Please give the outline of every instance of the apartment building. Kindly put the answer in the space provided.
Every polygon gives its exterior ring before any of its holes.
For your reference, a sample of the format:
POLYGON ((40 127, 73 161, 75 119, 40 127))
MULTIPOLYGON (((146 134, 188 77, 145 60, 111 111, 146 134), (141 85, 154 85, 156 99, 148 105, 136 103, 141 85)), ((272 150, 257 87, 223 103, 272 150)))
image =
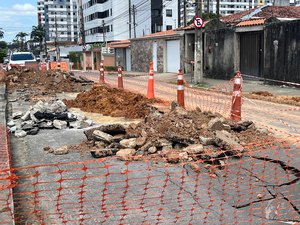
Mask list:
POLYGON ((86 44, 91 43, 107 42, 140 37, 145 35, 170 29, 174 29, 178 27, 178 0, 99 0, 82 0, 83 17, 84 25, 84 36, 86 44))
POLYGON ((44 26, 45 30, 46 41, 51 42, 78 42, 79 32, 79 26, 78 7, 77 0, 37 0, 38 18, 38 23, 44 26))

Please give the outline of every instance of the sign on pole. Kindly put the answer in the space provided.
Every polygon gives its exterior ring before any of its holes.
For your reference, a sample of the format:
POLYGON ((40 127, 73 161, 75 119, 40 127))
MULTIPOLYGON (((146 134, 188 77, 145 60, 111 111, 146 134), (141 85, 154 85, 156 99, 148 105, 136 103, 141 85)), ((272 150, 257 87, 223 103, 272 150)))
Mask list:
POLYGON ((203 23, 203 19, 199 17, 195 17, 194 22, 195 27, 197 28, 201 28, 202 27, 204 22, 203 23))

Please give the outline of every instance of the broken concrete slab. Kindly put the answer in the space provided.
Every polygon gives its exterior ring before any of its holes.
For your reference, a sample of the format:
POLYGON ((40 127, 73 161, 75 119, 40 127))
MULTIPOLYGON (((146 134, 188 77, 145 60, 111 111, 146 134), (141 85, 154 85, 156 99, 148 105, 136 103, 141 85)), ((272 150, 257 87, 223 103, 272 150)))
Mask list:
POLYGON ((15 136, 19 138, 25 137, 27 134, 25 131, 21 130, 16 130, 15 132, 15 136))
POLYGON ((116 154, 116 157, 117 155, 119 159, 124 161, 131 160, 131 158, 136 152, 136 150, 134 149, 123 149, 119 150, 116 154))
POLYGON ((104 132, 103 132, 99 130, 94 130, 92 134, 93 140, 105 141, 106 142, 111 143, 113 138, 113 136, 104 132))
POLYGON ((68 125, 66 121, 58 120, 54 120, 53 122, 53 126, 56 128, 62 130, 60 129, 65 129, 69 126, 68 125))
POLYGON ((132 138, 128 139, 125 139, 120 141, 121 146, 125 148, 135 148, 136 146, 136 138, 132 138))
POLYGON ((218 131, 217 129, 216 134, 216 138, 215 142, 218 143, 219 146, 223 146, 223 144, 225 148, 234 155, 239 154, 237 153, 241 153, 244 151, 244 147, 237 142, 237 137, 233 135, 228 132, 223 130, 224 131, 218 131))

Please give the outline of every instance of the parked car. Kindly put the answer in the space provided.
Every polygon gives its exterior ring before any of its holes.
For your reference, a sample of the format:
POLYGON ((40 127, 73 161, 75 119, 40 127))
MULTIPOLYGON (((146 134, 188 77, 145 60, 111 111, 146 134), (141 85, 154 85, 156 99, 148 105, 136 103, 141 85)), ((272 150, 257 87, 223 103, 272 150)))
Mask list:
POLYGON ((30 52, 13 52, 10 56, 8 65, 7 69, 9 70, 14 67, 24 67, 25 65, 25 63, 37 63, 35 56, 30 52))

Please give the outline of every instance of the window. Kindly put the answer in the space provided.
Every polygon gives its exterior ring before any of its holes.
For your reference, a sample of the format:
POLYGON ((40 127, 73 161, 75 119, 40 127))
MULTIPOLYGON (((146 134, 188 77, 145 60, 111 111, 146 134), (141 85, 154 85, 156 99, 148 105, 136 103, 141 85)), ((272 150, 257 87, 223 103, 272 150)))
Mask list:
POLYGON ((170 9, 166 9, 166 16, 168 17, 172 17, 172 10, 170 9))
POLYGON ((166 28, 166 30, 172 30, 172 25, 167 25, 166 28))

